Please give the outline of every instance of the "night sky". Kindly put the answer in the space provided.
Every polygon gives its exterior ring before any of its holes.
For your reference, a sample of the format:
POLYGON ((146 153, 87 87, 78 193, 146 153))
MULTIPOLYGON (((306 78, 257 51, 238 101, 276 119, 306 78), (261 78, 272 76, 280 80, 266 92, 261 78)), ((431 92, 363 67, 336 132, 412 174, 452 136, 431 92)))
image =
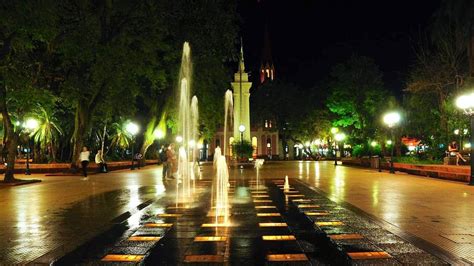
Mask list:
POLYGON ((333 66, 348 59, 352 53, 372 57, 380 67, 384 74, 384 80, 387 88, 393 91, 396 95, 400 95, 405 83, 407 72, 413 62, 414 56, 413 50, 414 40, 420 36, 420 32, 426 31, 439 5, 440 0, 418 0, 414 1, 400 0, 375 1, 371 0, 351 1, 335 0, 331 1, 303 0, 280 1, 272 0, 245 0, 240 2, 239 13, 242 19, 242 31, 247 68, 256 73, 260 65, 265 27, 267 23, 270 35, 273 59, 276 71, 276 77, 308 88, 318 86, 328 74, 333 66))

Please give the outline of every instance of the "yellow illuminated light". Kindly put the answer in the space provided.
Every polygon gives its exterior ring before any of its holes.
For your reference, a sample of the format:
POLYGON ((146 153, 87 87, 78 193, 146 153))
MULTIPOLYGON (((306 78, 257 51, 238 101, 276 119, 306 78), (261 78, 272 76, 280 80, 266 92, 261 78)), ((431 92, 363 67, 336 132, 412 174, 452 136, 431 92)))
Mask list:
POLYGON ((281 216, 280 213, 257 213, 257 216, 260 217, 277 217, 281 216))
POLYGON ((287 224, 285 223, 259 223, 259 227, 287 227, 287 224))
POLYGON ((151 227, 164 228, 162 227, 168 228, 173 226, 173 224, 169 223, 147 223, 143 225, 146 227, 151 227))
POLYGON ((101 259, 101 261, 108 262, 139 262, 145 257, 142 255, 131 255, 113 254, 109 254, 107 255, 101 259))
POLYGON ((182 214, 174 214, 162 213, 164 214, 159 214, 156 216, 164 218, 169 218, 174 217, 172 218, 177 218, 182 216, 182 214))
POLYGON ((344 225, 344 223, 339 221, 329 221, 325 222, 316 222, 316 225, 321 226, 339 226, 344 225))
POLYGON ((259 206, 255 206, 255 209, 273 209, 277 208, 274 206, 263 205, 259 206))
POLYGON ((260 200, 256 199, 252 201, 255 203, 270 203, 273 201, 271 200, 260 200))
POLYGON ((304 213, 308 216, 326 216, 330 214, 331 213, 325 212, 306 212, 304 213))
POLYGON ((223 236, 202 236, 200 237, 195 237, 194 241, 197 242, 217 242, 226 241, 227 239, 227 237, 223 236))
POLYGON ((304 254, 270 254, 272 255, 267 255, 267 261, 277 262, 296 261, 307 261, 308 259, 306 255, 304 254))
POLYGON ((391 256, 386 252, 348 252, 347 254, 352 258, 350 259, 356 260, 375 259, 382 259, 391 258, 391 256))
POLYGON ((298 207, 299 208, 319 208, 320 206, 321 205, 307 204, 301 204, 297 205, 298 207))
POLYGON ((262 238, 265 241, 292 241, 296 240, 295 236, 293 235, 263 235, 262 238))

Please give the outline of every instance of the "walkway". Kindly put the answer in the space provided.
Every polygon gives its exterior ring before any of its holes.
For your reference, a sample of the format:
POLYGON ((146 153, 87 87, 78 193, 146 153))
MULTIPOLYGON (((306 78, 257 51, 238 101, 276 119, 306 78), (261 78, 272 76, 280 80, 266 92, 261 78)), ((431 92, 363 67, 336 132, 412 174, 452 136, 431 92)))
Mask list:
POLYGON ((17 175, 17 178, 25 179, 30 178, 43 180, 43 182, 27 185, 0 188, 0 247, 0 264, 13 264, 30 262, 41 257, 52 257, 74 249, 78 245, 104 231, 110 224, 113 219, 128 211, 136 211, 138 205, 163 195, 164 191, 161 181, 161 167, 147 167, 136 171, 124 170, 116 171, 105 174, 91 175, 89 181, 84 181, 78 176, 56 176, 32 175, 28 177, 17 175))
POLYGON ((474 187, 469 186, 464 183, 428 178, 400 173, 393 175, 386 172, 381 173, 367 169, 339 166, 335 167, 332 162, 284 162, 286 163, 266 164, 260 173, 266 178, 282 178, 286 175, 299 178, 304 182, 326 193, 331 200, 338 202, 347 202, 369 214, 392 225, 392 231, 407 232, 431 243, 445 251, 467 262, 474 263, 474 187))

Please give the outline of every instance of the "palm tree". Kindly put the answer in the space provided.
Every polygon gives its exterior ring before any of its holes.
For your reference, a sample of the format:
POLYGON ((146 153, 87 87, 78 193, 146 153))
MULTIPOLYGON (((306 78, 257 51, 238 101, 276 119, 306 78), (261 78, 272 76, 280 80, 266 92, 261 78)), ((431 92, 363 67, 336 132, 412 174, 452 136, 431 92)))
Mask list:
POLYGON ((111 138, 111 150, 115 147, 124 150, 129 147, 132 138, 130 134, 126 131, 124 127, 124 123, 113 123, 112 126, 113 132, 111 138))
POLYGON ((40 145, 40 149, 44 151, 44 150, 48 150, 50 152, 53 163, 56 161, 56 146, 60 135, 64 135, 61 129, 55 121, 53 114, 48 111, 43 107, 39 105, 38 109, 39 112, 36 114, 39 124, 38 128, 29 135, 33 137, 34 141, 40 145))

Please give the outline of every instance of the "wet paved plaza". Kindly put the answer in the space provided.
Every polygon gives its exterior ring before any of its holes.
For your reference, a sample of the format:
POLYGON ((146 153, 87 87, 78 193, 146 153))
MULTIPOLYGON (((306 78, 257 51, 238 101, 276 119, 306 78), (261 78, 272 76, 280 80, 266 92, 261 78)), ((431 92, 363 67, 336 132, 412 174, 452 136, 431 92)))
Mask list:
POLYGON ((172 265, 182 263, 208 262, 238 264, 284 263, 293 258, 295 263, 310 264, 349 263, 360 264, 372 263, 393 264, 418 263, 441 264, 445 262, 469 262, 473 253, 473 232, 470 226, 474 220, 472 201, 474 189, 463 184, 401 174, 393 175, 366 170, 333 165, 329 162, 285 162, 265 164, 261 171, 261 181, 257 187, 254 169, 231 170, 232 186, 231 227, 207 227, 202 225, 212 223, 211 194, 209 179, 213 167, 203 166, 203 180, 197 182, 194 204, 185 207, 175 205, 172 191, 165 191, 161 183, 161 167, 151 167, 137 171, 124 171, 92 176, 89 181, 82 181, 77 177, 46 177, 43 183, 0 189, 1 214, 0 245, 7 248, 1 251, 0 260, 5 263, 45 262, 62 257, 57 263, 99 263, 124 259, 152 264, 172 265), (281 186, 286 174, 290 177, 291 191, 283 191, 281 186), (442 258, 438 258, 421 249, 425 249, 442 258), (130 255, 125 258, 118 255, 130 255))

